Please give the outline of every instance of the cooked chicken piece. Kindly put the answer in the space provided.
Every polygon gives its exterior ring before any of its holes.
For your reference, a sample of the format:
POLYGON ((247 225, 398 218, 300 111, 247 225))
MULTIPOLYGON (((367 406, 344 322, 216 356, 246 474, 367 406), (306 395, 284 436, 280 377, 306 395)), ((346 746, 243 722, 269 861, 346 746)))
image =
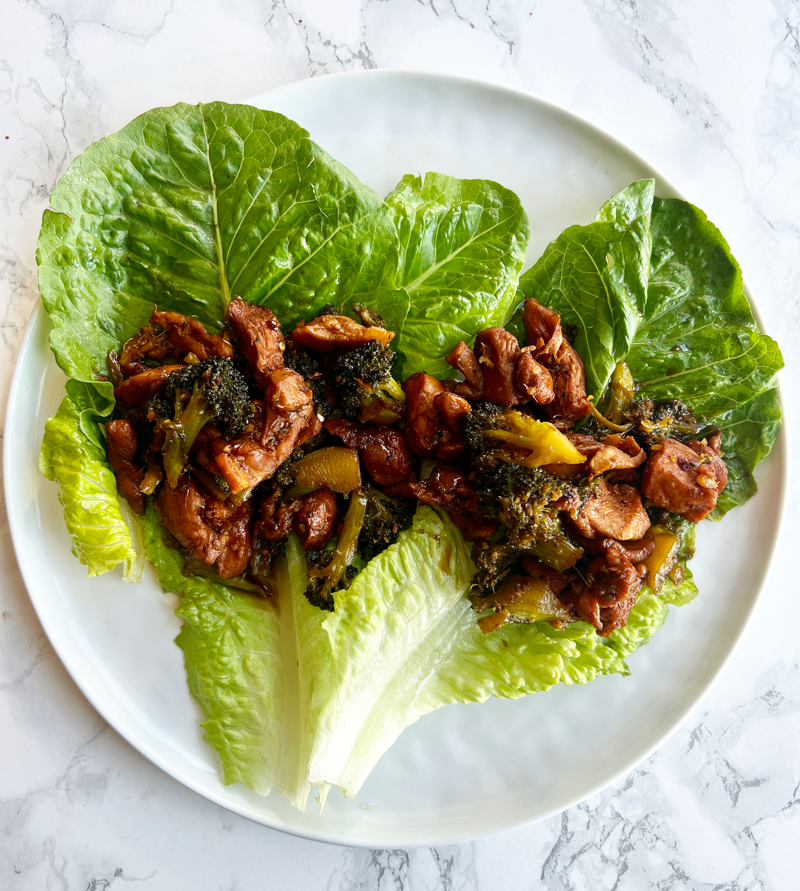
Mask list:
POLYGON ((111 420, 106 424, 107 442, 107 457, 114 470, 118 489, 135 513, 143 515, 145 511, 145 497, 139 486, 142 481, 143 471, 133 463, 138 450, 138 443, 133 426, 128 419, 111 420))
POLYGON ((215 465, 215 473, 224 477, 232 494, 237 494, 252 488, 272 476, 282 461, 278 460, 274 451, 263 447, 258 441, 248 438, 239 437, 229 442, 222 438, 215 441, 211 447, 211 452, 215 465))
POLYGON ((261 401, 253 401, 253 418, 240 434, 233 440, 226 440, 216 428, 211 425, 206 425, 197 438, 192 454, 199 465, 215 477, 222 476, 233 494, 252 488, 268 477, 263 474, 271 475, 272 459, 270 452, 261 446, 260 439, 264 421, 264 409, 261 401))
POLYGON ((549 371, 534 358, 529 351, 523 351, 518 358, 516 368, 516 380, 517 388, 538 404, 543 405, 553 402, 555 398, 552 376, 549 371))
POLYGON ((602 478, 597 493, 589 497, 584 506, 572 519, 579 532, 588 539, 610 538, 620 541, 632 541, 641 539, 650 527, 650 520, 642 504, 640 493, 636 488, 624 484, 610 485, 602 478))
POLYGON ((589 459, 603 448, 603 443, 590 435, 586 434, 567 432, 565 435, 575 448, 582 454, 589 459))
POLYGON ((620 542, 610 538, 601 538, 589 539, 572 529, 569 532, 571 538, 589 554, 601 558, 610 548, 621 547, 624 554, 631 563, 640 563, 648 559, 655 549, 655 537, 650 528, 640 540, 620 542))
POLYGON ((549 418, 557 426, 566 429, 590 412, 586 392, 585 370, 579 355, 564 337, 558 313, 540 304, 532 298, 527 298, 524 306, 523 319, 528 345, 533 346, 532 356, 548 370, 552 377, 555 399, 545 407, 549 418))
POLYGON ((128 377, 148 371, 148 366, 144 364, 144 359, 160 360, 165 358, 170 352, 170 345, 165 332, 157 332, 155 328, 146 325, 135 335, 125 342, 119 353, 118 359, 122 373, 128 377))
POLYGON ((247 502, 234 509, 214 499, 210 502, 208 514, 209 522, 217 526, 228 538, 228 544, 216 562, 218 572, 221 578, 225 579, 240 575, 247 570, 252 552, 252 506, 247 502))
POLYGON ((274 447, 278 450, 279 464, 296 448, 315 436, 321 429, 321 422, 315 413, 312 391, 300 374, 286 368, 282 368, 270 373, 265 389, 264 400, 266 416, 261 442, 267 447, 274 447))
POLYGON ((424 372, 419 372, 410 376, 402 385, 407 397, 406 438, 412 452, 421 457, 431 457, 435 454, 438 442, 438 437, 442 430, 442 424, 434 403, 435 397, 445 392, 445 387, 439 380, 424 372))
POLYGON ((465 382, 456 383, 457 391, 463 397, 475 400, 481 398, 484 386, 484 375, 474 351, 463 341, 459 341, 444 360, 465 377, 465 382))
POLYGON ((180 365, 163 365, 135 375, 122 382, 114 391, 115 398, 119 401, 123 402, 132 407, 142 406, 160 390, 171 373, 186 366, 180 365))
POLYGON ((727 469, 719 450, 719 436, 715 435, 708 442, 692 440, 684 444, 676 440, 667 438, 652 446, 651 453, 642 473, 642 493, 659 506, 681 515, 694 522, 698 522, 715 508, 720 493, 727 483, 727 469))
POLYGON ((198 321, 172 311, 159 311, 155 309, 150 320, 151 325, 157 325, 166 331, 172 349, 180 356, 192 353, 201 361, 213 356, 218 356, 224 358, 233 359, 234 355, 231 345, 224 335, 208 334, 204 326, 198 321))
POLYGON ((284 413, 302 412, 307 416, 313 411, 313 399, 311 390, 301 375, 290 369, 282 367, 267 375, 264 387, 264 404, 266 409, 271 409, 277 412, 284 413))
POLYGON ((375 340, 387 346, 395 336, 394 332, 378 327, 365 326, 346 316, 336 315, 324 315, 307 322, 300 322, 291 335, 293 340, 303 347, 317 352, 328 353, 332 352, 341 353, 347 352, 375 340))
POLYGON ((531 398, 528 393, 517 384, 517 362, 521 355, 518 341, 512 334, 499 326, 481 330, 476 337, 473 352, 463 341, 459 342, 445 360, 464 375, 466 382, 457 382, 452 385, 455 392, 465 398, 475 400, 483 400, 507 407, 522 404, 531 398))
POLYGON ((465 475, 455 467, 439 462, 430 477, 426 480, 412 483, 406 487, 406 491, 396 491, 389 494, 403 494, 407 497, 415 497, 423 503, 443 508, 468 541, 483 540, 495 533, 498 527, 498 522, 483 516, 477 505, 478 494, 465 475))
POLYGON ((376 427, 344 420, 330 420, 324 422, 323 426, 326 431, 339 438, 350 448, 357 448, 362 459, 367 472, 375 483, 380 486, 394 486, 409 478, 413 471, 413 463, 403 433, 391 427, 376 427))
POLYGON ((589 463, 590 476, 593 476, 613 471, 615 480, 625 475, 621 471, 627 472, 638 467, 646 461, 646 454, 633 437, 612 434, 603 441, 602 447, 591 456, 589 463))
POLYGON ((285 502, 281 502, 281 492, 276 492, 262 501, 254 526, 253 532, 256 540, 260 539, 272 542, 279 542, 286 538, 292 530, 294 521, 302 506, 302 499, 298 498, 285 502))
POLYGON ((528 395, 516 386, 516 367, 520 352, 518 340, 511 333, 500 327, 492 327, 479 332, 475 340, 474 351, 484 376, 482 398, 497 405, 506 406, 515 406, 528 401, 528 395))
POLYGON ((338 511, 335 496, 330 489, 322 488, 302 498, 300 508, 294 519, 293 527, 300 540, 301 545, 305 551, 320 550, 328 544, 335 530, 338 517, 338 511))
POLYGON ((237 506, 211 498, 199 489, 189 474, 183 474, 174 490, 167 484, 162 485, 155 503, 165 525, 179 543, 205 564, 216 565, 220 578, 229 578, 244 572, 249 560, 252 548, 250 525, 253 510, 249 501, 237 506))
POLYGON ((228 307, 228 321, 234 331, 241 352, 253 373, 253 377, 257 385, 264 388, 268 375, 284 365, 285 343, 277 317, 268 308, 247 303, 239 297, 235 297, 228 307))
POLYGON ((459 434, 464 418, 471 413, 472 409, 468 401, 455 393, 445 392, 434 396, 434 406, 441 416, 450 432, 455 435, 459 434))
POLYGON ((608 637, 614 630, 625 626, 629 613, 644 582, 645 569, 641 566, 633 566, 620 548, 609 548, 603 557, 590 563, 582 577, 576 577, 570 587, 561 594, 562 602, 572 605, 579 618, 593 625, 600 636, 608 637))
POLYGON ((446 462, 460 459, 464 453, 464 445, 460 437, 463 420, 472 411, 469 401, 453 392, 438 393, 434 398, 434 406, 444 424, 440 426, 436 456, 446 462))
POLYGON ((249 425, 240 436, 230 441, 220 438, 213 441, 209 447, 218 471, 224 476, 233 494, 246 490, 269 478, 297 447, 319 432, 322 425, 314 412, 312 392, 301 376, 295 372, 282 367, 267 376, 263 409, 256 414, 264 419, 262 424, 249 425))

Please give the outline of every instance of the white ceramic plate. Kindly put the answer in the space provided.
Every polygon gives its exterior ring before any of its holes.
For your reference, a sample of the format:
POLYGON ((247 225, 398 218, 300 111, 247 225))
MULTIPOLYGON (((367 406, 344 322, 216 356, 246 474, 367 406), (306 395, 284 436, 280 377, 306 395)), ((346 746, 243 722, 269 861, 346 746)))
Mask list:
MULTIPOLYGON (((4 454, 8 513, 18 558, 30 595, 52 644, 79 687, 103 717, 137 749, 179 781, 222 806, 264 824, 313 839, 378 847, 429 845, 463 841, 544 818, 590 796, 638 764, 674 731, 720 672, 742 632, 765 577, 777 536, 787 476, 785 450, 781 441, 759 471, 760 494, 719 524, 702 523, 693 568, 702 594, 690 606, 672 611, 664 628, 630 660, 632 677, 605 677, 585 687, 564 687, 520 700, 444 708, 408 729, 378 764, 359 795, 350 801, 333 791, 321 817, 314 803, 301 815, 276 793, 264 799, 240 786, 223 787, 216 772, 216 755, 202 740, 199 709, 188 693, 180 651, 172 642, 179 628, 174 598, 163 595, 151 570, 140 586, 123 584, 118 573, 89 580, 71 553, 54 485, 39 476, 37 459, 45 420, 54 413, 63 394, 64 377, 51 359, 47 343, 49 322, 40 308, 30 322, 18 362, 9 403, 4 454)), ((436 170, 458 176, 496 179, 519 193, 532 221, 528 263, 568 224, 590 222, 603 201, 635 179, 656 174, 661 197, 679 194, 643 160, 595 127, 533 96, 476 82, 415 73, 371 72, 307 80, 254 98, 253 104, 280 111, 305 126, 315 140, 382 195, 406 173, 436 170)))

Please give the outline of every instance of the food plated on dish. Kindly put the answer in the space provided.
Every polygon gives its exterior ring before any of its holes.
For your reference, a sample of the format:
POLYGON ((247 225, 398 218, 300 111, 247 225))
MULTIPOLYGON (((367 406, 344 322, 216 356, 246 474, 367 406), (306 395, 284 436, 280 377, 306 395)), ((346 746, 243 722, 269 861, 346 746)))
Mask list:
POLYGON ((636 182, 602 207, 594 224, 571 227, 520 277, 529 227, 517 196, 493 182, 407 176, 383 202, 282 116, 238 105, 156 109, 89 149, 60 181, 43 226, 39 252, 41 291, 54 326, 51 344, 70 380, 66 400, 46 431, 41 466, 58 481, 75 552, 94 574, 124 561, 135 578, 146 548, 165 588, 181 594, 182 646, 192 692, 204 711, 206 738, 218 752, 225 782, 243 782, 262 793, 276 787, 302 808, 312 785, 335 785, 352 795, 403 727, 444 703, 516 696, 627 669, 623 660, 661 626, 669 604, 687 602, 696 592, 686 567, 694 523, 711 510, 716 518, 754 493, 752 470, 774 441, 780 416, 774 385, 781 354, 755 327, 728 246, 702 213, 685 202, 655 199, 653 181, 636 182))

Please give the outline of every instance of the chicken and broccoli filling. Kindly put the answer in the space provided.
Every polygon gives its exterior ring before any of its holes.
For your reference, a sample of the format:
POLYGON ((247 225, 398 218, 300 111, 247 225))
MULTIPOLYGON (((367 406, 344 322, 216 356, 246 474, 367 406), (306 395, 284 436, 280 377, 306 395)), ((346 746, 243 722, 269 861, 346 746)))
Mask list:
POLYGON ((704 429, 680 400, 658 403, 636 396, 636 383, 621 362, 599 407, 587 396, 583 363, 562 329, 558 314, 529 298, 524 305, 525 346, 502 327, 481 330, 472 346, 459 341, 446 359, 461 377, 443 381, 421 371, 400 382, 395 376, 394 336, 377 314, 356 303, 353 318, 330 306, 286 336, 272 311, 237 298, 229 306, 224 332, 212 335, 195 319, 156 310, 145 327, 109 356, 109 377, 114 384, 118 415, 107 424, 107 452, 121 494, 140 515, 150 497, 175 543, 187 553, 186 572, 209 572, 253 590, 270 591, 272 561, 294 532, 308 556, 308 601, 324 609, 334 609, 334 593, 349 584, 358 567, 395 542, 400 531, 410 526, 417 501, 445 510, 471 545, 476 568, 470 597, 486 634, 507 622, 589 622, 604 637, 623 625, 644 583, 656 590, 673 573, 683 528, 712 512, 727 479, 718 430, 704 429))

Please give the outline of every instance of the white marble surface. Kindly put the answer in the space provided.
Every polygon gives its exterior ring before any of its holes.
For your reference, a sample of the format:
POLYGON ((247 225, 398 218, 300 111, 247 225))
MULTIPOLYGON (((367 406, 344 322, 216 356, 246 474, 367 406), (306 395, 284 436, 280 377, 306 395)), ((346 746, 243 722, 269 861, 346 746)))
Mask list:
MULTIPOLYGON (((783 378, 789 429, 797 430, 800 249, 800 10, 797 0, 664 0, 561 0, 558 4, 509 0, 161 0, 7 1, 0 34, 0 416, 25 325, 37 297, 34 251, 39 222, 50 191, 72 158, 93 141, 154 105, 219 98, 234 102, 288 81, 358 68, 405 67, 469 75, 535 92, 600 123, 665 172, 722 227, 758 299, 767 328, 781 340, 788 365, 783 378)), ((797 494, 793 492, 782 547, 763 600, 730 666, 697 711, 662 749, 616 786, 555 818, 502 836, 450 848, 385 851, 335 848, 285 836, 243 820, 198 797, 155 768, 110 729, 79 693, 48 644, 21 583, 4 516, 0 525, 0 881, 2 889, 105 889, 134 880, 151 889, 225 888, 450 889, 796 889, 800 884, 796 852, 800 831, 800 679, 793 541, 800 535, 797 494)))

